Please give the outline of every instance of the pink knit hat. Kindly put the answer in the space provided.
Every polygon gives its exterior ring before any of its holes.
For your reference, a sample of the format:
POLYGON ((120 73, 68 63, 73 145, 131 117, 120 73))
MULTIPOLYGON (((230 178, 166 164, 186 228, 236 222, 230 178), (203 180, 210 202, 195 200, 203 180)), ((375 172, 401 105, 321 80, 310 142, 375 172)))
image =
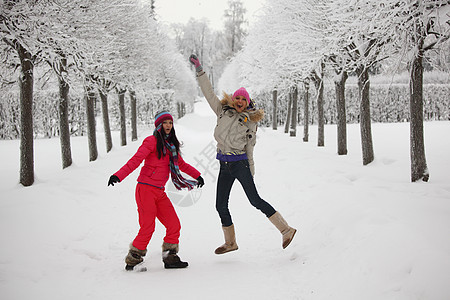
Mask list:
POLYGON ((242 87, 240 88, 234 92, 233 97, 233 101, 237 96, 241 96, 245 97, 248 103, 249 104, 250 104, 250 100, 251 100, 248 93, 244 87, 242 87))

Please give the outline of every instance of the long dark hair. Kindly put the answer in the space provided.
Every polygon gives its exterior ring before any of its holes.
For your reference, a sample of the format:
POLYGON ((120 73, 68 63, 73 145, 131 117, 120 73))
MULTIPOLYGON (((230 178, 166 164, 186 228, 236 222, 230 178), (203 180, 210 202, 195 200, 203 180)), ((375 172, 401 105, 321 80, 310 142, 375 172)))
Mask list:
MULTIPOLYGON (((175 130, 173 126, 167 138, 168 142, 173 144, 176 148, 177 156, 180 152, 180 148, 182 144, 179 141, 176 136, 175 130)), ((164 145, 163 141, 162 136, 163 133, 159 132, 155 134, 157 141, 157 147, 158 159, 162 159, 160 158, 165 155, 163 151, 164 145)), ((162 127, 160 131, 163 131, 162 127)))

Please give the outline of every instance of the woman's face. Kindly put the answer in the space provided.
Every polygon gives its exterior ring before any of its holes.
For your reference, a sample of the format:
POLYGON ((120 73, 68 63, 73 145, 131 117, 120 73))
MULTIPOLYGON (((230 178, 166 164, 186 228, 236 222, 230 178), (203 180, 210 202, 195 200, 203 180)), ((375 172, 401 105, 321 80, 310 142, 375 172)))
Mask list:
POLYGON ((235 108, 237 112, 242 113, 240 112, 244 111, 248 104, 247 99, 245 97, 241 96, 236 96, 234 99, 235 104, 235 108))
POLYGON ((173 127, 173 121, 171 120, 164 120, 162 126, 165 134, 168 135, 171 131, 173 127))

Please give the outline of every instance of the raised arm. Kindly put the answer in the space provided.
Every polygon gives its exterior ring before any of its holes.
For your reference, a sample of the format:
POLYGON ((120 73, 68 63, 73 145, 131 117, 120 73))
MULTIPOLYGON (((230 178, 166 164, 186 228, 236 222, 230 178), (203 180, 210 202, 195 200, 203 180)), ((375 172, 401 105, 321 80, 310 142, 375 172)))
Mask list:
POLYGON ((220 114, 222 110, 222 106, 219 99, 216 95, 209 80, 200 63, 196 55, 192 54, 188 60, 195 66, 197 74, 197 78, 198 82, 203 94, 207 100, 210 106, 216 115, 220 114))

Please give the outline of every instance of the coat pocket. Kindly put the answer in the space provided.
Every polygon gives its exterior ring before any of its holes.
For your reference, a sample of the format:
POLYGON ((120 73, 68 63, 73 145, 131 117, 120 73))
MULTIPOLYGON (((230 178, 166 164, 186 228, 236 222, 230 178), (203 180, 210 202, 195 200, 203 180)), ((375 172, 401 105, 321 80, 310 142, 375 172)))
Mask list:
POLYGON ((141 170, 141 175, 143 175, 147 178, 152 178, 156 172, 156 167, 152 166, 146 166, 144 165, 141 170))
POLYGON ((247 142, 247 134, 249 130, 247 126, 244 123, 240 122, 235 122, 232 127, 229 134, 229 142, 231 147, 235 149, 243 150, 247 142))

